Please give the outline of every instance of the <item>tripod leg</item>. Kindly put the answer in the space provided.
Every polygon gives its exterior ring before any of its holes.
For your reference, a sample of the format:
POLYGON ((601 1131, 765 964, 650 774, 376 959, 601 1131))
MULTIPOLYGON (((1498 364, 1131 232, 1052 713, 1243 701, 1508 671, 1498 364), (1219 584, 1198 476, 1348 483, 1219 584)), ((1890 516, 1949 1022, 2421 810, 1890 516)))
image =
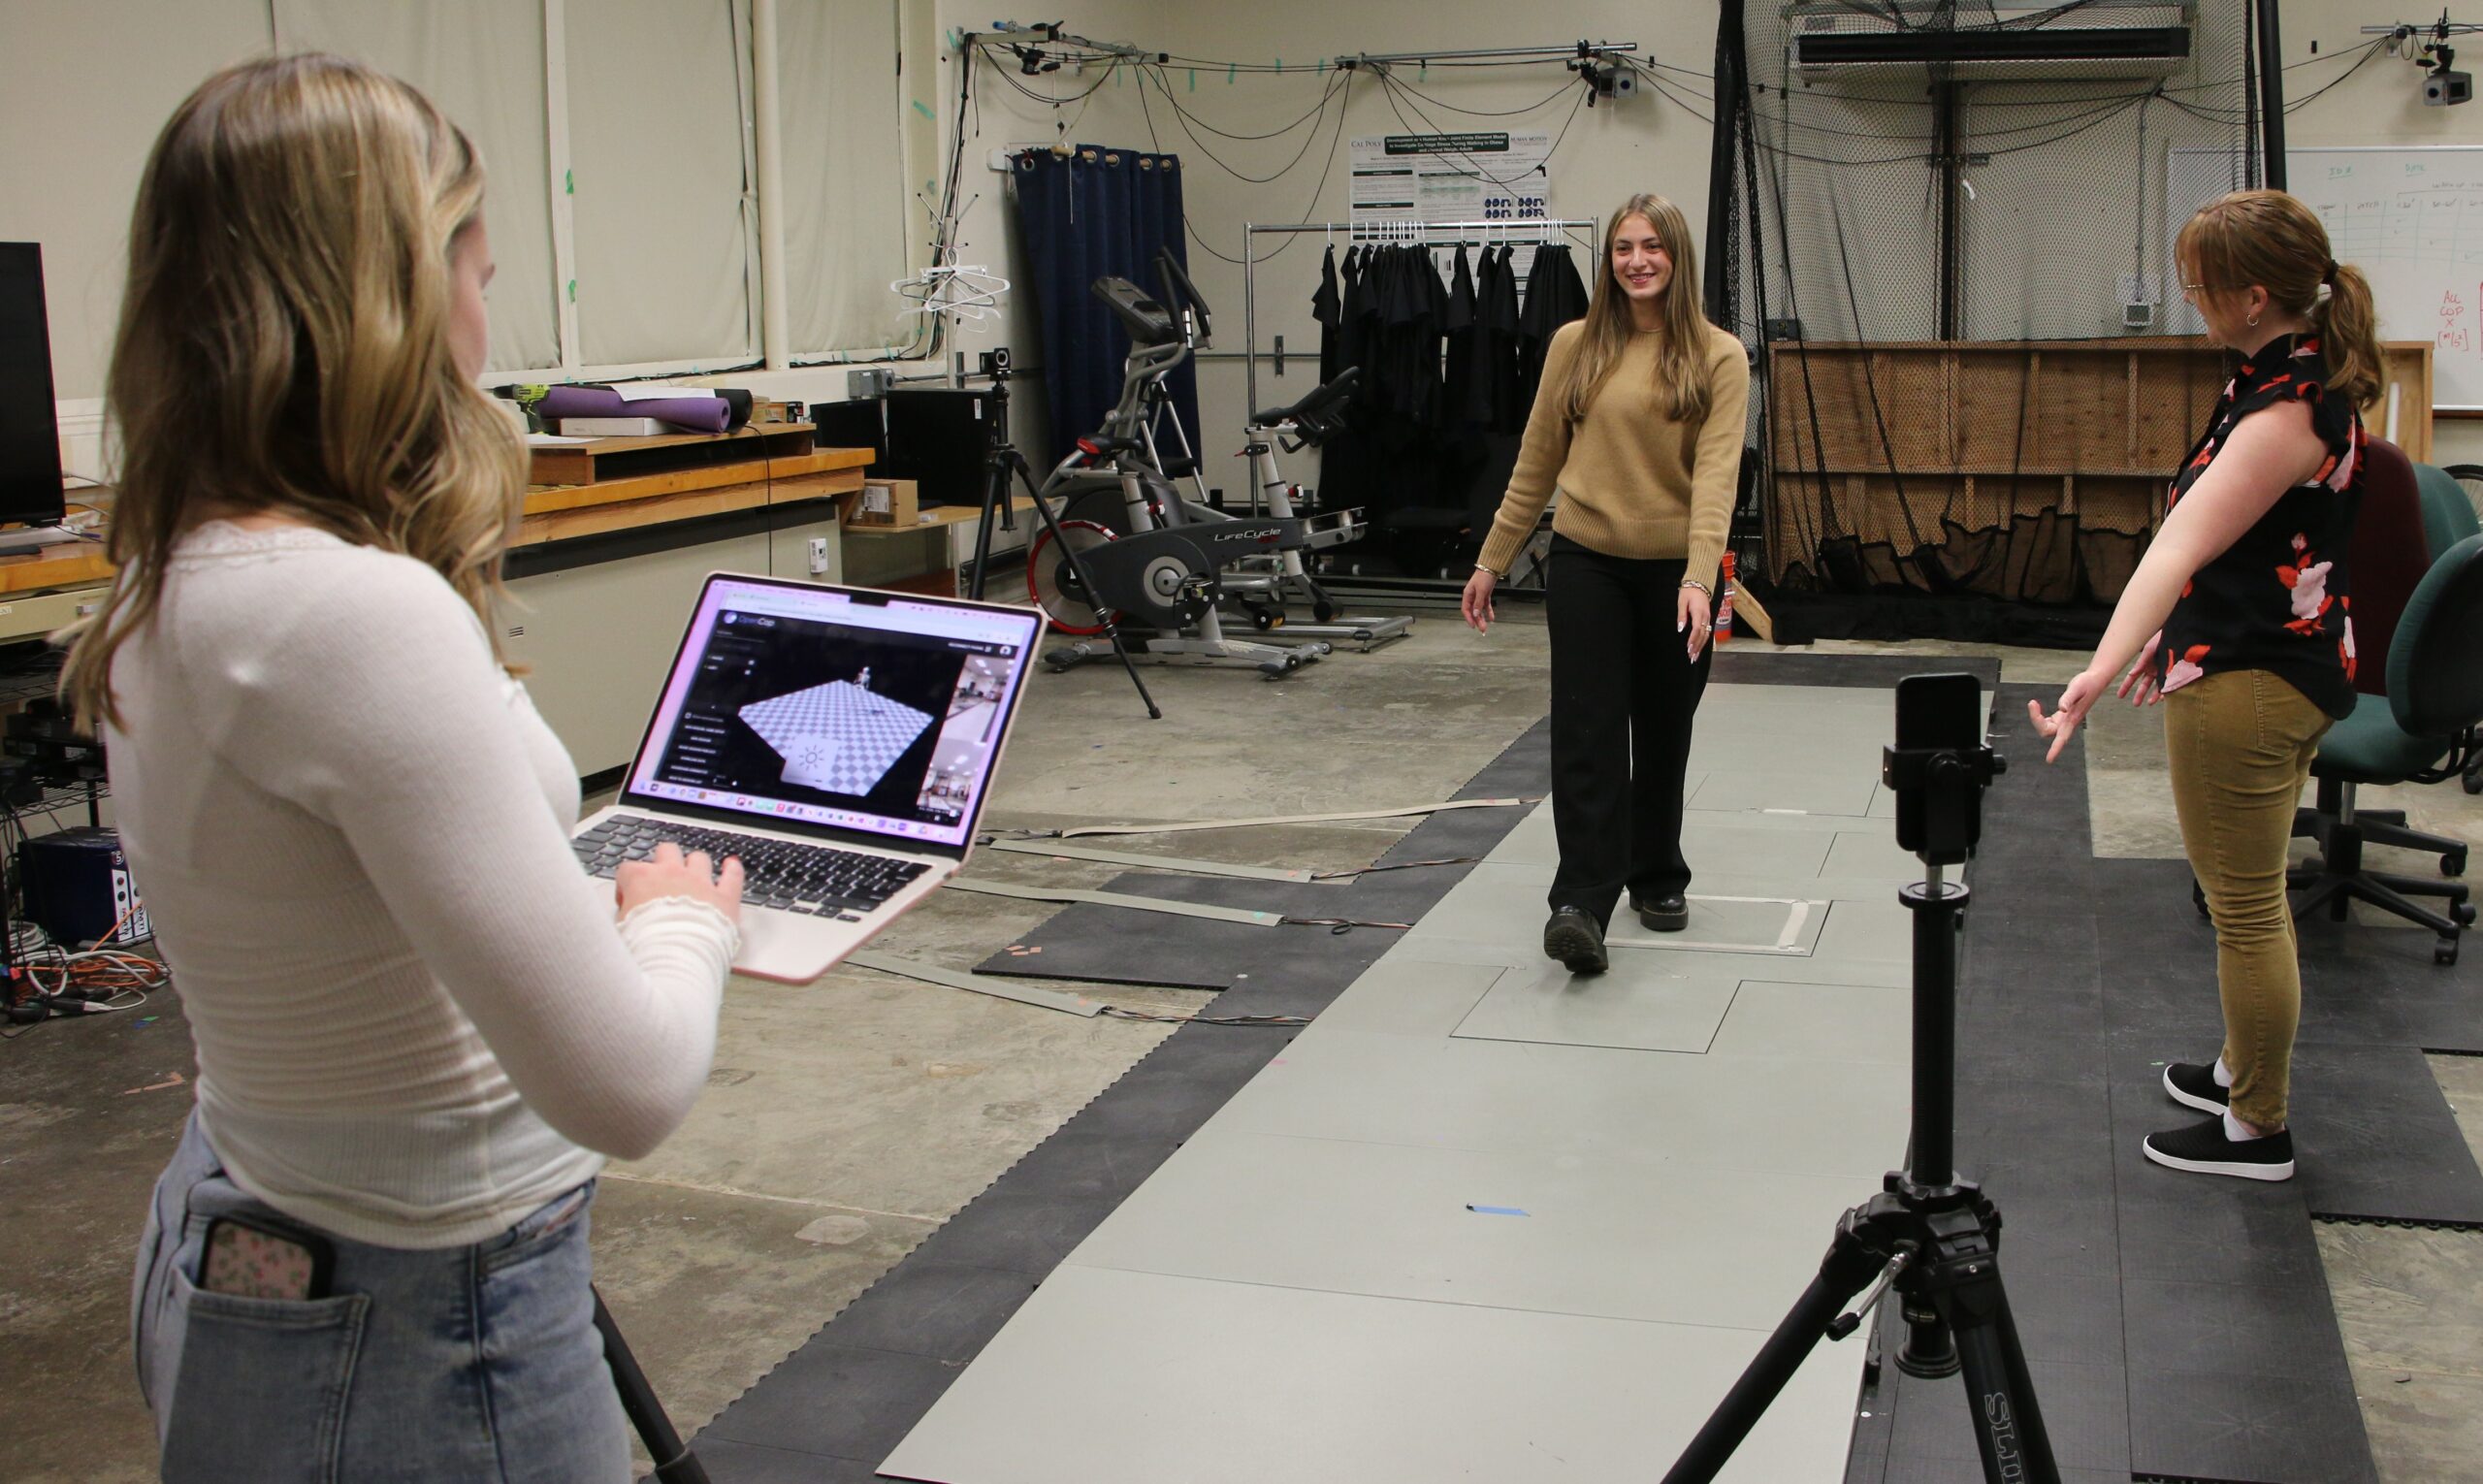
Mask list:
POLYGON ((1663 1478, 1661 1484, 1706 1484, 1717 1475, 1845 1307, 1886 1266, 1886 1255, 1872 1251, 1856 1235, 1856 1211, 1843 1221, 1818 1274, 1663 1478))
POLYGON ((994 518, 1008 519, 1011 468, 1003 453, 996 449, 986 456, 985 479, 974 550, 968 597, 979 601, 984 598, 994 518))
POLYGON ((1007 457, 1018 477, 1026 483, 1036 512, 1081 590, 1094 604, 1107 638, 1152 720, 1163 716, 1134 666, 1111 611, 1104 606, 1081 560, 1062 536, 1055 517, 1044 500, 1022 456, 1012 450, 1007 457))
POLYGON ((2004 1364, 2021 1405, 2020 1426, 2030 1457, 2044 1460, 2048 1467, 2052 1466, 2054 1457, 2014 1318, 2014 1312, 2002 1289, 1997 1321, 2004 1364))
POLYGON ((1950 1320, 1964 1373, 1968 1405, 1987 1481, 2031 1484, 2058 1484, 2059 1477, 1996 1269, 1984 1276, 1938 1295, 1939 1307, 1950 1320))
POLYGON ((594 1296, 594 1320, 604 1343, 606 1358, 625 1412, 657 1465, 653 1475, 663 1484, 710 1484, 709 1477, 693 1452, 681 1440, 597 1292, 594 1296))

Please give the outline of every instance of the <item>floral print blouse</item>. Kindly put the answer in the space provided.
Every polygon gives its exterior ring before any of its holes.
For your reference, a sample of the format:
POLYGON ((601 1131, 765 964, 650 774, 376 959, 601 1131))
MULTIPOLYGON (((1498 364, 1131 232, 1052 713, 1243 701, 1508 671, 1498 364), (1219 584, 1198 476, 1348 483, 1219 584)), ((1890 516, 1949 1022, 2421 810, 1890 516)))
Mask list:
POLYGON ((2354 710, 2354 652, 2346 558, 2364 477, 2366 434, 2357 411, 2344 398, 2325 395, 2326 369, 2316 335, 2278 337, 2241 363, 2220 398, 2208 429, 2169 489, 2168 513, 2206 471, 2234 428, 2253 412, 2290 399, 2309 403, 2313 428, 2329 451, 2313 479, 2288 491, 2235 543, 2193 575, 2165 624, 2158 658, 2167 694, 2212 672, 2241 669, 2267 670, 2287 681, 2335 718, 2354 710))

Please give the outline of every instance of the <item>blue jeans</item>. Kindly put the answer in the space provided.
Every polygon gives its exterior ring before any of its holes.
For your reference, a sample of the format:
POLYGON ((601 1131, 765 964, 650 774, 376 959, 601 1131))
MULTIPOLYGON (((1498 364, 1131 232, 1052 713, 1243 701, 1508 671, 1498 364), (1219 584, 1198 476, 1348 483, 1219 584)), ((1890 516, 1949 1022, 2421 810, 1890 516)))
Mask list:
POLYGON ((485 1481, 616 1484, 629 1477, 629 1433, 594 1321, 588 1237, 592 1182, 555 1200, 498 1236, 466 1247, 410 1251, 332 1238, 336 1260, 327 1297, 293 1302, 207 1292, 196 1287, 208 1224, 222 1214, 275 1215, 230 1181, 195 1116, 156 1187, 134 1275, 133 1327, 140 1385, 157 1422, 164 1480, 278 1484, 485 1481))

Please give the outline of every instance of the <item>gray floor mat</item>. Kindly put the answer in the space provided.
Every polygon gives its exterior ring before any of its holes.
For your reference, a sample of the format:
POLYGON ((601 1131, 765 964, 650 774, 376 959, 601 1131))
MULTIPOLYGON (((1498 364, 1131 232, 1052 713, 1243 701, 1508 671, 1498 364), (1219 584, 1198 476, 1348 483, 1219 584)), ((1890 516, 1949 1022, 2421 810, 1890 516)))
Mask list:
MULTIPOLYGON (((695 1438, 697 1450, 718 1481, 875 1477, 873 1470, 1046 1275, 1183 1142, 1294 1037, 1289 1029, 1187 1025, 1178 1030, 984 1192, 708 1425, 695 1438)), ((1200 962, 1223 964, 1245 952, 1250 974, 1209 1003, 1208 1014, 1314 1016, 1384 952, 1396 934, 1361 928, 1343 936, 1309 927, 1258 928, 1168 917, 1151 925, 1146 953, 1210 953, 1200 962), (1207 941, 1228 935, 1252 940, 1235 947, 1207 941)), ((1463 876, 1463 866, 1380 873, 1340 888, 1129 873, 1113 888, 1242 906, 1361 901, 1373 909, 1320 914, 1414 919, 1463 876)), ((1426 820, 1400 839, 1382 861, 1483 855, 1525 815, 1517 809, 1459 811, 1426 820)), ((1538 723, 1470 782, 1460 798, 1541 792, 1548 779, 1548 727, 1538 723)), ((1122 931, 1114 981, 1158 983, 1131 966, 1125 914, 1079 903, 1066 909, 1024 941, 1047 945, 1047 971, 1059 942, 1085 951, 1090 923, 1045 937, 1061 919, 1108 918, 1122 931)), ((985 970, 1025 973, 1023 961, 1005 953, 985 970)), ((1099 952, 1080 961, 1085 971, 1116 968, 1099 952)))
MULTIPOLYGON (((2354 996, 2307 995, 2297 1078, 2302 1105, 2361 1109, 2302 1131, 2304 1177, 2284 1186, 2195 1181, 2143 1163, 2136 1139, 2182 1117, 2151 1081, 2155 1058, 2212 1049, 2217 1029, 2211 935, 2187 908, 2188 873, 2176 862, 2091 860, 2080 755, 2047 769, 2021 720, 2025 699, 2053 688, 2000 687, 1996 739, 2013 766, 1990 793, 1959 986, 1958 1162, 1991 1190, 2004 1214, 2003 1263, 2065 1479, 2083 1484, 2144 1476, 2229 1481, 2364 1480, 2374 1477, 2311 1230, 2312 1212, 2458 1221, 2483 1187, 2432 1084, 2417 1048, 2483 1048, 2483 1012, 2430 964, 2424 934, 2304 933, 2306 981, 2356 984, 2354 996)), ((1174 1035, 711 1423, 696 1441, 717 1480, 863 1479, 1064 1255, 1291 1038, 1289 1032, 1190 1026, 1174 1035)), ((1981 1479, 1957 1381, 1915 1382, 1886 1365, 1857 1422, 1850 1480, 1915 1484, 1981 1479)), ((1229 929, 1319 939, 1314 955, 1264 946, 1271 967, 1212 1001, 1214 1014, 1314 1014, 1396 936, 1363 929, 1337 941, 1318 929, 1229 929)), ((1886 687, 1924 661, 1725 654, 1718 680, 1886 687)), ((1400 841, 1389 859, 1483 854, 1521 817, 1516 811, 1466 811, 1428 820, 1400 841)), ((1547 732, 1539 725, 1468 785, 1465 797, 1540 792, 1548 771, 1547 732)), ((1460 879, 1463 867, 1384 874, 1328 894, 1407 907, 1460 879)), ((1134 874, 1114 887, 1250 906, 1256 884, 1134 874)))

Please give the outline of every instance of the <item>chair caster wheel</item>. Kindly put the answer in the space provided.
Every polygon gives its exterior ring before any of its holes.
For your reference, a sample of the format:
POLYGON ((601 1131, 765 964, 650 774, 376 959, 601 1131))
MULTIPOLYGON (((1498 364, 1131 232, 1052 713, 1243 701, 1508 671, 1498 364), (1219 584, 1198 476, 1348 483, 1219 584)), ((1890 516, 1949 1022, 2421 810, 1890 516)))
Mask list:
POLYGON ((2470 926, 2477 920, 2477 907, 2471 901, 2458 901, 2450 906, 2449 915, 2452 920, 2462 927, 2470 926))
POLYGON ((1315 621, 1325 623, 1333 619, 1338 611, 1334 603, 1322 599, 1313 604, 1312 610, 1315 621))
POLYGON ((2453 965, 2458 962, 2459 944, 2457 939, 2446 939, 2435 947, 2435 965, 2453 965))
POLYGON ((2465 876, 2467 864, 2467 853, 2462 849, 2443 856, 2441 868, 2443 876, 2455 878, 2465 876))

